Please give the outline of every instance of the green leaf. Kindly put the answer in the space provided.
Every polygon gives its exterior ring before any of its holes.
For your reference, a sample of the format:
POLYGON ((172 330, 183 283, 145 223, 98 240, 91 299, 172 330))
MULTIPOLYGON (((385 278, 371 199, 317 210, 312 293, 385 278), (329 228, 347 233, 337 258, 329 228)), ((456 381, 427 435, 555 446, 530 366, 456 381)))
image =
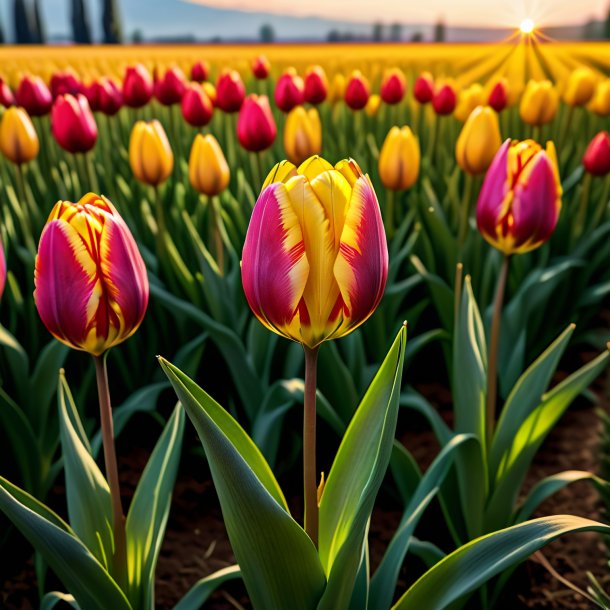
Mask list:
POLYGON ((74 608, 79 610, 79 607, 76 601, 72 595, 59 592, 53 591, 46 594, 42 599, 40 603, 40 610, 53 610, 58 603, 68 604, 74 608))
POLYGON ((320 500, 319 527, 319 557, 325 572, 328 576, 328 584, 317 610, 344 609, 349 603, 359 566, 373 505, 391 456, 399 405, 399 399, 406 339, 406 326, 403 326, 357 410, 344 436, 331 469, 320 500))
POLYGON ((199 610, 213 592, 222 584, 227 581, 239 578, 241 574, 239 566, 235 565, 220 570, 208 576, 197 581, 185 595, 176 605, 173 610, 199 610))
POLYGON ((234 419, 189 378, 161 357, 160 362, 197 431, 207 456, 212 475, 219 498, 229 538, 254 607, 263 610, 313 610, 322 594, 326 581, 316 550, 309 537, 290 515, 282 493, 267 463, 256 446, 234 419))
POLYGON ((427 609, 442 610, 465 595, 473 591, 494 576, 525 559, 548 543, 565 534, 586 531, 596 531, 606 535, 610 534, 610 527, 584 518, 566 515, 559 515, 534 520, 483 536, 461 547, 443 559, 421 577, 400 599, 392 610, 422 610, 427 609))

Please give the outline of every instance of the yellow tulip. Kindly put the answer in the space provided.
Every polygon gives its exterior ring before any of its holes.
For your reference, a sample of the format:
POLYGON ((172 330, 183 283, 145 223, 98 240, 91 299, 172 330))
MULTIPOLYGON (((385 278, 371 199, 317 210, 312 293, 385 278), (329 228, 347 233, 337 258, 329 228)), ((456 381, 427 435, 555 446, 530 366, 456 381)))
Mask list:
POLYGON ((557 112, 559 101, 559 97, 557 92, 550 81, 546 80, 544 81, 529 81, 521 99, 520 108, 520 115, 522 120, 530 125, 539 126, 547 123, 553 120, 557 112))
POLYGON ((346 79, 344 75, 340 73, 334 75, 330 89, 328 98, 331 103, 335 103, 344 99, 345 92, 346 86, 346 79))
POLYGON ((297 166, 310 157, 320 153, 322 146, 322 128, 318 112, 314 107, 307 110, 302 106, 297 106, 288 113, 284 129, 284 146, 288 159, 297 166))
POLYGON ((590 68, 582 67, 573 71, 570 75, 563 96, 565 102, 571 106, 582 106, 587 104, 592 98, 595 92, 597 80, 595 73, 590 68))
POLYGON ((217 195, 227 188, 230 180, 230 170, 222 150, 216 138, 210 134, 204 135, 198 134, 193 143, 190 154, 189 163, 189 179, 192 187, 199 192, 208 196, 212 197, 217 195))
POLYGON ((39 149, 39 140, 35 129, 29 116, 25 110, 20 107, 12 106, 7 109, 2 116, 0 124, 0 148, 5 157, 16 164, 26 163, 32 160, 38 155, 39 149))
POLYGON ((474 84, 460 92, 458 102, 453 115, 460 121, 462 122, 466 121, 474 109, 484 103, 484 91, 482 86, 478 83, 474 83, 474 84))
POLYGON ((370 97, 365 107, 365 111, 368 116, 372 117, 376 115, 380 107, 381 102, 381 98, 378 94, 374 94, 370 96, 370 97))
POLYGON ((606 79, 597 86, 596 92, 589 105, 590 110, 599 116, 604 117, 610 115, 610 79, 606 79))
POLYGON ((477 175, 486 172, 502 143, 497 113, 490 107, 477 106, 470 115, 466 121, 458 138, 456 146, 456 159, 462 170, 472 175, 477 175))
POLYGON ((394 126, 389 131, 384 142, 380 153, 378 166, 380 178, 385 187, 393 191, 398 191, 410 188, 417 181, 420 167, 420 149, 418 140, 406 125, 401 128, 394 126))
POLYGON ((142 182, 154 186, 161 184, 172 174, 174 159, 170 145, 162 125, 157 119, 149 122, 139 121, 134 124, 131 134, 129 149, 129 158, 132 171, 135 177, 142 182))

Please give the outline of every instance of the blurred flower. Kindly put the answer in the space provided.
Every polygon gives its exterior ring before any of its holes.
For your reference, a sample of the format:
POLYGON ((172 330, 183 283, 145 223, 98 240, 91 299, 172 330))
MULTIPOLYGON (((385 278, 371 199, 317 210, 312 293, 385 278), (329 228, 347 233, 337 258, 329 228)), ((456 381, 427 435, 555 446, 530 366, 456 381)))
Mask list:
POLYGON ((308 158, 321 152, 322 144, 322 129, 318 111, 314 107, 307 110, 301 106, 297 106, 287 116, 284 128, 284 146, 288 159, 295 164, 300 164, 308 158))
POLYGON ((123 104, 123 97, 120 89, 114 80, 106 77, 94 81, 88 86, 84 88, 84 95, 86 96, 92 111, 101 111, 104 115, 113 116, 119 111, 123 104))
POLYGON ((475 108, 483 104, 484 93, 482 87, 479 83, 475 83, 459 92, 458 101, 453 115, 461 122, 465 122, 475 108))
POLYGON ((456 92, 452 85, 448 83, 445 83, 436 88, 432 100, 432 105, 434 110, 437 115, 449 115, 453 113, 456 107, 457 101, 457 97, 456 92))
POLYGON ((15 97, 12 91, 9 86, 4 79, 0 77, 0 106, 9 107, 16 104, 15 97))
POLYGON ((388 268, 387 244, 378 202, 370 180, 352 160, 345 160, 334 166, 319 157, 312 157, 297 169, 287 162, 275 166, 267 180, 254 208, 246 236, 242 257, 242 279, 245 295, 252 310, 261 323, 274 332, 312 348, 327 340, 347 335, 366 320, 379 304, 386 284, 388 268))
POLYGON ((82 92, 82 85, 75 73, 69 69, 65 71, 55 72, 51 77, 50 84, 50 88, 53 98, 55 99, 61 95, 70 94, 74 96, 82 92))
POLYGON ((382 100, 387 104, 392 105, 400 103, 404 97, 406 90, 406 80, 403 72, 398 68, 392 68, 386 72, 382 81, 380 93, 382 100))
POLYGON ((610 115, 610 79, 606 79, 598 84, 596 92, 591 101, 589 106, 590 110, 599 116, 604 117, 610 115))
POLYGON ((368 101, 365 107, 365 111, 368 117, 372 117, 376 115, 381 105, 381 99, 380 95, 374 94, 370 96, 368 101))
POLYGON ((201 83, 207 80, 209 72, 209 66, 207 62, 200 60, 193 64, 191 68, 190 75, 191 80, 196 82, 201 83))
POLYGON ((381 148, 378 167, 380 180, 385 187, 393 191, 398 191, 411 188, 417 181, 420 169, 420 149, 418 140, 413 134, 408 126, 399 127, 394 125, 388 133, 381 148))
POLYGON ((213 104, 206 94, 203 87, 198 83, 191 83, 187 88, 182 98, 181 105, 181 111, 184 118, 191 126, 200 128, 208 124, 212 118, 213 112, 213 104))
POLYGON ((189 161, 189 178, 191 186, 197 191, 210 197, 216 196, 228 187, 230 179, 230 170, 222 150, 216 138, 210 134, 205 135, 199 134, 195 138, 191 149, 189 161))
POLYGON ((549 141, 545 152, 534 140, 514 141, 507 140, 497 153, 486 175, 477 204, 477 225, 484 238, 493 246, 507 255, 526 252, 536 248, 549 239, 555 228, 561 207, 561 188, 554 145, 549 141))
POLYGON ((366 105, 370 95, 370 89, 368 81, 359 70, 355 70, 352 74, 348 82, 345 92, 345 100, 349 108, 353 110, 362 110, 366 105))
POLYGON ((304 101, 311 104, 316 105, 324 102, 328 94, 328 81, 324 70, 321 66, 317 65, 307 70, 304 81, 304 101))
POLYGON ((27 75, 22 78, 15 94, 17 105, 22 106, 27 111, 30 116, 42 116, 48 114, 53 104, 53 98, 50 91, 44 82, 40 77, 27 75))
POLYGON ((457 140, 456 149, 456 160, 463 171, 472 175, 482 174, 487 171, 502 143, 497 112, 489 107, 477 106, 470 115, 466 121, 457 140))
POLYGON ((149 285, 145 266, 134 239, 127 226, 110 201, 90 192, 77 203, 61 201, 55 205, 41 235, 35 267, 35 303, 43 323, 54 337, 73 348, 98 356, 131 336, 142 322, 148 303, 149 285))
POLYGON ((60 147, 71 153, 83 153, 92 149, 96 143, 98 132, 96 122, 86 98, 83 94, 72 95, 66 94, 58 96, 53 105, 51 115, 51 127, 53 135, 60 147))
POLYGON ((263 80, 267 78, 269 74, 270 70, 270 65, 269 61, 265 55, 259 55, 253 59, 252 64, 252 71, 255 78, 259 80, 263 80))
POLYGON ((559 97, 557 92, 550 81, 547 80, 538 82, 531 80, 528 83, 521 99, 520 108, 520 115, 522 120, 530 125, 539 126, 547 123, 553 120, 557 112, 559 101, 559 97))
POLYGON ((422 72, 417 78, 414 83, 413 92, 415 99, 421 104, 427 104, 433 100, 435 87, 433 78, 430 72, 422 72))
POLYGON ((499 113, 503 111, 507 107, 509 99, 508 90, 509 92, 508 81, 504 78, 500 78, 495 82, 490 91, 487 102, 489 106, 499 113))
POLYGON ((151 100, 154 89, 154 83, 150 74, 144 65, 140 64, 127 67, 124 78, 122 91, 125 104, 130 107, 135 108, 143 107, 151 100))
POLYGON ((15 164, 19 164, 26 163, 36 158, 39 152, 39 140, 36 131, 28 114, 22 107, 13 106, 5 110, 0 121, 0 148, 4 156, 15 164))
POLYGON ((255 94, 247 96, 240 110, 237 125, 237 134, 239 141, 243 148, 251 152, 258 152, 269 148, 273 143, 277 134, 277 128, 270 107, 268 97, 264 95, 259 96, 255 94))
POLYGON ((218 78, 216 86, 216 98, 215 105, 225 112, 230 113, 236 112, 240 109, 245 97, 245 88, 242 80, 238 72, 234 70, 224 70, 218 78))
POLYGON ((215 85, 207 81, 202 84, 202 88, 204 92, 208 97, 213 106, 216 106, 216 101, 217 97, 215 85))
POLYGON ((563 94, 564 101, 571 106, 582 106, 587 104, 592 98, 595 92, 597 80, 595 73, 590 68, 584 67, 580 67, 573 71, 568 79, 566 87, 563 94))
POLYGON ((276 106, 283 112, 289 112, 295 107, 304 103, 304 85, 303 80, 296 72, 295 68, 289 68, 278 78, 275 88, 274 97, 276 106))
POLYGON ((180 103, 187 86, 186 79, 181 69, 177 67, 172 67, 166 71, 160 79, 156 80, 154 88, 155 96, 160 103, 167 106, 180 103))
POLYGON ((131 169, 137 180, 150 185, 156 186, 166 181, 173 171, 174 159, 172 151, 163 127, 157 119, 149 122, 139 121, 134 124, 131 134, 129 148, 129 157, 131 169))
POLYGON ((338 73, 333 76, 332 84, 329 90, 329 98, 328 98, 331 103, 335 103, 344 99, 346 87, 346 79, 344 75, 340 73, 338 73))
POLYGON ((586 171, 590 174, 596 176, 604 176, 610 173, 610 134, 606 131, 602 131, 595 136, 589 144, 583 158, 583 164, 586 171))

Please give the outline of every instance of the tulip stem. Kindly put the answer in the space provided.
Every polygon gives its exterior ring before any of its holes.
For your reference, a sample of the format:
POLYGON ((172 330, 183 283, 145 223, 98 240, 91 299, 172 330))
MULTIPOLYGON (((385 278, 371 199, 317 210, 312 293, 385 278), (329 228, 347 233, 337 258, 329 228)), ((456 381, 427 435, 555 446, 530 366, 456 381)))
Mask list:
POLYGON ((93 157, 92 159, 93 152, 89 153, 83 153, 83 159, 88 182, 89 182, 88 190, 98 193, 99 191, 99 187, 95 173, 93 167, 93 157))
POLYGON ((592 182, 592 175, 587 172, 585 174, 582 186, 578 213, 575 224, 575 240, 578 240, 584 231, 586 226, 588 207, 592 182))
POLYGON ((109 389, 106 361, 106 355, 92 357, 95 363, 101 422, 105 464, 105 470, 110 490, 113 514, 114 554, 114 576, 120 580, 126 578, 126 545, 125 522, 122 506, 114 439, 112 410, 109 389))
POLYGON ((231 167, 235 166, 237 161, 236 156, 234 141, 235 136, 234 123, 232 117, 232 113, 225 112, 225 140, 228 159, 231 167))
POLYGON ((395 192, 390 189, 386 189, 386 230, 388 239, 391 240, 394 234, 395 202, 396 196, 395 192))
POLYGON ((165 252, 165 239, 166 227, 162 196, 158 185, 154 185, 155 201, 155 205, 157 229, 156 239, 157 243, 157 253, 159 257, 159 265, 161 265, 163 260, 163 256, 165 252))
POLYGON ((253 181, 255 189, 255 194, 258 194, 262 185, 262 174, 260 154, 259 152, 255 152, 250 154, 252 174, 253 176, 253 181))
POLYGON ((27 192, 23 168, 21 164, 15 164, 16 171, 18 196, 21 204, 19 211, 19 217, 22 228, 24 241, 31 253, 36 254, 36 246, 34 242, 30 211, 32 207, 27 192))
POLYGON ((497 360, 500 334, 501 320, 504 297, 508 274, 510 258, 510 255, 503 255, 502 265, 498 279, 493 308, 488 358, 487 379, 486 421, 487 433, 487 446, 490 446, 495 427, 497 388, 497 360))
POLYGON ((592 230, 596 229, 605 217, 608 209, 610 190, 610 174, 604 179, 603 191, 598 203, 595 208, 593 219, 591 225, 592 230))
POLYGON ((220 227, 220 201, 218 196, 214 196, 209 200, 210 214, 210 218, 212 225, 212 229, 216 254, 216 260, 219 270, 220 276, 224 275, 224 247, 220 227))
POLYGON ((318 542, 318 508, 316 462, 316 396, 317 374, 317 360, 319 347, 311 348, 304 346, 305 360, 304 416, 303 435, 303 463, 305 510, 304 520, 306 532, 317 548, 318 542))
POLYGON ((467 237, 468 231, 472 195, 473 191, 473 178, 470 173, 466 173, 465 178, 463 197, 460 210, 460 215, 458 239, 459 249, 461 253, 467 237))

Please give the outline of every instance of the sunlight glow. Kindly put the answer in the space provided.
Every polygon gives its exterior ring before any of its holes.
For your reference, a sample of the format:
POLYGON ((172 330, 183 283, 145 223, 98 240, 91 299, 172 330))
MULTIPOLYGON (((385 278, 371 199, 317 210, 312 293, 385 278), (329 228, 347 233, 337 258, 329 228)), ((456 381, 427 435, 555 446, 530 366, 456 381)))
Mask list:
POLYGON ((527 18, 522 21, 520 25, 520 31, 524 34, 531 34, 534 30, 535 29, 535 25, 532 19, 527 18))

